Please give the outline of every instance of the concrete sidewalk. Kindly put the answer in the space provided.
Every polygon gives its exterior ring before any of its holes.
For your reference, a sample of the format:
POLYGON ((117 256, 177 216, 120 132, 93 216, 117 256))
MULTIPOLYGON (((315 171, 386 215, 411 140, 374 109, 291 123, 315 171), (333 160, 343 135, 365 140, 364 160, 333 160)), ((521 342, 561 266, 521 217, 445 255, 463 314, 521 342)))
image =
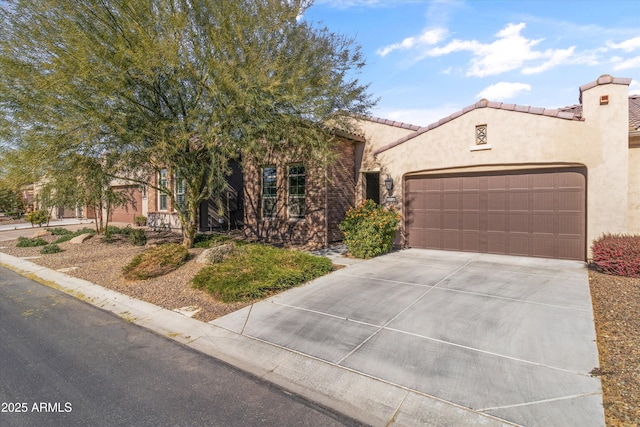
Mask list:
POLYGON ((600 380, 587 375, 598 363, 586 270, 581 263, 448 252, 408 250, 356 264, 207 324, 0 252, 0 263, 136 323, 366 423, 374 425, 549 425, 604 426, 600 380))
MULTIPOLYGON (((71 225, 91 224, 96 221, 92 219, 72 218, 67 219, 51 220, 47 227, 59 227, 71 225)), ((0 224, 0 232, 13 230, 17 230, 32 229, 35 231, 40 228, 46 228, 44 227, 33 226, 30 222, 19 222, 21 223, 4 224, 0 224)))

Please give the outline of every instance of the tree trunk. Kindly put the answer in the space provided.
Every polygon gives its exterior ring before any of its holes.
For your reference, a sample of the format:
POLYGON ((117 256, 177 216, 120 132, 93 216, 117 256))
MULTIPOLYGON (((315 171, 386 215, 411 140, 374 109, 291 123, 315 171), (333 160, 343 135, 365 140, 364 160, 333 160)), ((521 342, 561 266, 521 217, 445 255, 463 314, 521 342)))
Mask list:
POLYGON ((196 201, 188 201, 185 222, 183 225, 183 245, 188 249, 193 247, 196 231, 197 233, 197 224, 199 203, 196 201))

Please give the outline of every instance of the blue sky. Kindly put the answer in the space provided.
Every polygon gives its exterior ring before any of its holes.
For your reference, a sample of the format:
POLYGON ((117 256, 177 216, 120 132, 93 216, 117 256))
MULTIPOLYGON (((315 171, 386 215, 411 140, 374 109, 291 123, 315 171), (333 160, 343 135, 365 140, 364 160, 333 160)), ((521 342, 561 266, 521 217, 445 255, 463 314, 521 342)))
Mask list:
POLYGON ((320 23, 335 32, 354 37, 363 50, 368 63, 358 77, 362 82, 371 83, 370 92, 380 100, 371 112, 373 116, 402 121, 418 125, 427 125, 482 99, 549 108, 554 108, 577 104, 580 85, 594 81, 602 74, 632 78, 630 93, 640 93, 640 6, 636 0, 500 0, 318 0, 305 14, 304 19, 320 23))

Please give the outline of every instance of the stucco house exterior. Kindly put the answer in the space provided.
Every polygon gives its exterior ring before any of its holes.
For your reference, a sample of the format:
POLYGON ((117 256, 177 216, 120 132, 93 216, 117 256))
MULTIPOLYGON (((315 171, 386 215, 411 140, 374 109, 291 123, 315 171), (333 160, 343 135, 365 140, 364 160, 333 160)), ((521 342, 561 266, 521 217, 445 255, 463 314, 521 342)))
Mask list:
POLYGON ((582 260, 588 259, 591 242, 604 233, 640 233, 640 97, 628 95, 629 79, 603 75, 598 80, 579 87, 579 104, 562 109, 545 109, 482 100, 433 124, 423 127, 374 118, 358 118, 360 131, 365 141, 357 150, 357 202, 372 192, 369 186, 378 184, 382 204, 395 206, 402 214, 401 230, 396 241, 400 246, 582 260), (383 183, 385 179, 394 185, 388 195, 383 183))
MULTIPOLYGON (((547 109, 482 100, 427 126, 419 126, 371 117, 356 117, 354 134, 339 134, 334 143, 336 161, 328 166, 319 166, 302 153, 275 153, 261 163, 244 160, 242 171, 237 164, 230 182, 232 205, 225 215, 251 239, 275 243, 320 247, 342 240, 338 225, 349 208, 368 198, 399 210, 403 219, 395 243, 399 246, 581 260, 589 259, 591 242, 604 233, 640 233, 640 95, 629 96, 630 79, 604 75, 578 88, 578 104, 558 109, 547 109)), ((150 189, 140 205, 148 214, 151 228, 163 223, 179 229, 179 223, 168 198, 150 189)), ((211 202, 201 207, 200 231, 211 230, 218 217, 211 202)), ((179 193, 180 187, 167 172, 168 186, 179 193)))

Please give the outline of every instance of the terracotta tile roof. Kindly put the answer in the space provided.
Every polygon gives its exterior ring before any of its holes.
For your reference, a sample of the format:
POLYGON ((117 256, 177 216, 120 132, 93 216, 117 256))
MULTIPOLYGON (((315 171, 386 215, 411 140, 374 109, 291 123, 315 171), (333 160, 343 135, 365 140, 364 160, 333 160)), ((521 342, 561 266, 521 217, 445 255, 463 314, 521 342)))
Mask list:
POLYGON ((364 120, 396 127, 411 130, 416 130, 420 129, 420 126, 410 124, 402 122, 396 121, 380 118, 369 116, 355 116, 358 118, 364 120))
MULTIPOLYGON (((481 108, 489 108, 509 111, 513 111, 530 114, 541 115, 568 120, 582 120, 581 115, 569 110, 561 109, 550 109, 510 104, 499 102, 491 102, 485 99, 483 99, 436 122, 424 127, 413 126, 407 129, 415 130, 414 132, 374 151, 374 155, 378 154, 403 143, 444 124, 471 111, 481 108)), ((378 123, 391 124, 385 122, 400 123, 381 119, 377 119, 378 123)))

